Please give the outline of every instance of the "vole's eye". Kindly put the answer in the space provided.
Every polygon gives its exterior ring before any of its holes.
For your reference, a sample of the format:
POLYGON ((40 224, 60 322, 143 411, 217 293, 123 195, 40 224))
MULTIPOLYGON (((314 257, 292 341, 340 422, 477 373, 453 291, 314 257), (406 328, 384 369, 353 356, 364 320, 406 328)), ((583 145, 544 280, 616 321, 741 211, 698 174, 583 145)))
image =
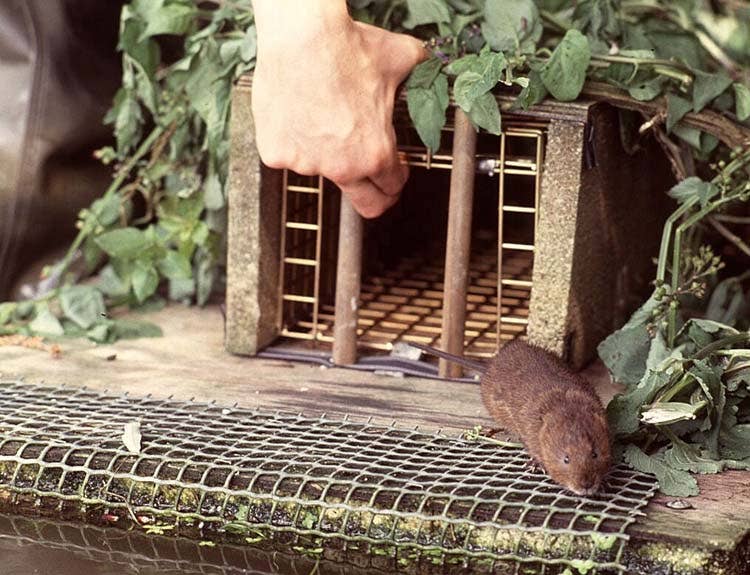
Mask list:
POLYGON ((597 459, 598 455, 599 454, 595 451, 592 451, 591 457, 593 458, 591 459, 597 459))
POLYGON ((566 455, 563 460, 565 464, 569 464, 570 463, 570 459, 568 455, 566 455))

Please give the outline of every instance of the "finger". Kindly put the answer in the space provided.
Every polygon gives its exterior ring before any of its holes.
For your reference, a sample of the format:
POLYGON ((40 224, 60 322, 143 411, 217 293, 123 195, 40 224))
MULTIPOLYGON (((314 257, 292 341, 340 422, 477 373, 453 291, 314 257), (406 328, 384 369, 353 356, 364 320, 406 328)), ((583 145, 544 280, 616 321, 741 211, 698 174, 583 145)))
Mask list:
POLYGON ((402 155, 394 151, 391 161, 378 172, 369 175, 369 179, 378 187, 383 194, 390 196, 400 194, 408 178, 409 172, 408 166, 402 159, 402 155))
POLYGON ((380 215, 398 201, 398 195, 386 195, 370 179, 363 179, 340 186, 342 192, 347 195, 356 211, 365 218, 374 218, 380 215))
POLYGON ((356 22, 355 25, 362 31, 365 41, 371 43, 381 58, 382 65, 385 71, 395 78, 395 85, 400 84, 417 64, 429 57, 429 52, 422 41, 410 35, 395 33, 367 24, 356 22))

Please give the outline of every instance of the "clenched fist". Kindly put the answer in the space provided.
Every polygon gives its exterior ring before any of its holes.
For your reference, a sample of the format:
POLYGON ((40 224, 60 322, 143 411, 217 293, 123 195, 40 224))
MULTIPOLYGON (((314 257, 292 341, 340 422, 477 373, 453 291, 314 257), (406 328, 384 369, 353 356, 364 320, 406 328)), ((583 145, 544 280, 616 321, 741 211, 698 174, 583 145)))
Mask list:
POLYGON ((408 167, 399 161, 392 118, 396 90, 415 65, 426 57, 422 42, 410 36, 392 33, 376 27, 355 22, 348 15, 345 2, 338 0, 254 0, 258 40, 258 55, 253 84, 252 105, 255 119, 258 150, 263 161, 270 167, 287 168, 304 175, 322 175, 339 186, 362 216, 369 218, 378 216, 395 203, 408 176, 408 167))

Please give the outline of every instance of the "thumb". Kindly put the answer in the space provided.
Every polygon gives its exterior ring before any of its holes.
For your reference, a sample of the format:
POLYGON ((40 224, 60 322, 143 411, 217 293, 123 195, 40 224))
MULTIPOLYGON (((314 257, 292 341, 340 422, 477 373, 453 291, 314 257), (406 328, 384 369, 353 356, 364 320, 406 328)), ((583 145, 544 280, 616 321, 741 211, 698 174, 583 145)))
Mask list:
POLYGON ((410 35, 390 32, 370 25, 358 23, 368 41, 373 43, 373 53, 378 54, 383 71, 393 81, 395 86, 401 83, 409 74, 414 67, 429 56, 429 52, 424 46, 422 41, 410 35))

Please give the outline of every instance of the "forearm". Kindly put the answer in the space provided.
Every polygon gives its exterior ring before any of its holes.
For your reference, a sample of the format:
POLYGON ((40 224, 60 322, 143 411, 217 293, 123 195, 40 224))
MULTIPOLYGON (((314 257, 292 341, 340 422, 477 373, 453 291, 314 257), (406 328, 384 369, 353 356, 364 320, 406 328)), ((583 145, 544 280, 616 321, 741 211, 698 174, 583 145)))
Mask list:
POLYGON ((349 20, 346 0, 253 0, 253 4, 259 47, 262 51, 263 45, 312 38, 324 31, 334 29, 349 20))

